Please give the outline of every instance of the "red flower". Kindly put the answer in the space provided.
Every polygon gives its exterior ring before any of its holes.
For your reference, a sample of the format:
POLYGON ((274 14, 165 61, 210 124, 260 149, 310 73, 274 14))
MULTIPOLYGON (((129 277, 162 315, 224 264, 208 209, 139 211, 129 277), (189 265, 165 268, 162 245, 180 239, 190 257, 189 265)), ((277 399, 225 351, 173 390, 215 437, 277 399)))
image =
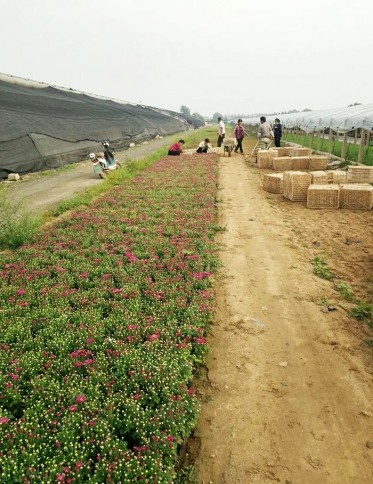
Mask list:
POLYGON ((70 411, 73 412, 77 411, 78 410, 78 406, 76 405, 71 405, 69 408, 70 411))
POLYGON ((78 404, 83 403, 87 400, 86 396, 84 395, 79 395, 78 397, 77 395, 76 401, 78 404))

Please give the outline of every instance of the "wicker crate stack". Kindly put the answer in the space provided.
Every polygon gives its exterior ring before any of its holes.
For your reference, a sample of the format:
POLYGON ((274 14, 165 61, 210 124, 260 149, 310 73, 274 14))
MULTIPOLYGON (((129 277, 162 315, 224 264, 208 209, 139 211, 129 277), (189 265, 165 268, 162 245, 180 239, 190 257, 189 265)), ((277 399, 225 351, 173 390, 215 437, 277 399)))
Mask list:
POLYGON ((294 147, 294 148, 291 155, 289 156, 300 157, 308 156, 312 155, 312 150, 311 148, 301 147, 294 147))
POLYGON ((340 186, 340 208, 344 208, 360 210, 371 210, 373 206, 373 186, 366 184, 345 184, 340 186))
POLYGON ((307 190, 310 185, 312 180, 312 176, 311 174, 299 171, 288 171, 284 173, 283 192, 284 197, 292 201, 307 201, 307 190))
POLYGON ((291 159, 292 164, 292 168, 290 169, 294 170, 301 171, 310 169, 309 168, 309 156, 292 156, 291 159))
POLYGON ((334 171, 329 171, 328 173, 329 179, 329 183, 334 184, 343 184, 347 183, 347 172, 346 172, 342 170, 336 170, 334 171))
POLYGON ((340 201, 340 190, 339 185, 327 184, 313 184, 308 187, 307 194, 307 207, 315 209, 338 209, 340 201))
POLYGON ((259 150, 257 153, 257 162, 258 168, 267 169, 272 169, 273 165, 273 159, 279 156, 277 151, 265 150, 259 150))
POLYGON ((292 170, 292 161, 290 157, 289 156, 286 156, 282 157, 277 157, 273 158, 273 169, 276 171, 287 171, 292 170))
POLYGON ((349 166, 348 168, 347 177, 347 181, 350 183, 373 183, 373 166, 364 166, 358 165, 360 166, 349 166))
POLYGON ((282 194, 283 192, 283 174, 281 173, 276 173, 274 174, 268 174, 264 175, 263 180, 263 189, 268 192, 278 194, 282 194))
POLYGON ((314 171, 309 173, 312 175, 312 184, 323 185, 327 185, 329 182, 329 176, 328 172, 324 171, 314 171))
POLYGON ((309 158, 309 169, 312 171, 316 171, 323 170, 327 169, 328 164, 327 159, 327 157, 322 155, 311 155, 309 158))
POLYGON ((277 151, 279 157, 286 156, 286 148, 284 147, 273 147, 268 151, 277 151))

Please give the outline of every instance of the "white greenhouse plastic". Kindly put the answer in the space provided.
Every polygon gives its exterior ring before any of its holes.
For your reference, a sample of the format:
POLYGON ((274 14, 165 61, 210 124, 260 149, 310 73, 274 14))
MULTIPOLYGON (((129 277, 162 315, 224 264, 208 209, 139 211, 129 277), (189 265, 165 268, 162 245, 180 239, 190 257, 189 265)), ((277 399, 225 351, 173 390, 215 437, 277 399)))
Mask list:
MULTIPOLYGON (((288 128, 298 127, 305 131, 322 130, 326 128, 330 128, 337 130, 341 133, 350 131, 359 128, 373 130, 373 103, 368 104, 364 104, 348 107, 302 112, 287 114, 266 116, 268 122, 272 123, 278 117, 284 126, 288 128)), ((259 115, 257 116, 243 119, 245 123, 255 125, 259 123, 259 115)))

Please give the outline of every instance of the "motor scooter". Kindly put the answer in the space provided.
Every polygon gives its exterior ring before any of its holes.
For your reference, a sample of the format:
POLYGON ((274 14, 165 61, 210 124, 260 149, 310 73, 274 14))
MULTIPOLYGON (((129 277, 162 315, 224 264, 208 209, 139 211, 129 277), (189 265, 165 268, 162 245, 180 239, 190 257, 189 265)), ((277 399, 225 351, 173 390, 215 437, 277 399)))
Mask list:
POLYGON ((121 168, 121 164, 119 161, 115 159, 115 151, 111 149, 110 148, 109 142, 103 139, 102 144, 102 145, 104 149, 104 156, 106 163, 107 169, 110 170, 120 169, 121 168))

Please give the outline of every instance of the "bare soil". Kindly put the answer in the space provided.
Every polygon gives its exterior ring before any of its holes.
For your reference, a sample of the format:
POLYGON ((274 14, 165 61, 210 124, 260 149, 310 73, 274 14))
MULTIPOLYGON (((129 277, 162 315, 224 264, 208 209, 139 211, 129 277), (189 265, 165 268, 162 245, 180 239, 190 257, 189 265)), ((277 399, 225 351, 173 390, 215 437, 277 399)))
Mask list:
POLYGON ((373 231, 372 212, 337 210, 309 210, 304 204, 287 201, 281 196, 269 194, 261 189, 263 171, 252 166, 241 156, 219 158, 218 223, 227 229, 220 234, 222 267, 217 284, 217 309, 214 330, 210 339, 211 351, 207 361, 206 378, 200 382, 199 392, 203 403, 198 426, 189 452, 194 456, 199 483, 230 484, 257 482, 262 483, 280 482, 289 484, 320 483, 372 483, 373 449, 367 448, 367 441, 373 441, 373 420, 372 351, 366 343, 373 336, 369 327, 350 318, 347 312, 351 305, 343 300, 331 282, 319 278, 312 273, 312 259, 321 253, 338 275, 337 281, 348 283, 359 297, 372 301, 373 231), (326 313, 321 312, 325 301, 335 304, 337 310, 326 313))

